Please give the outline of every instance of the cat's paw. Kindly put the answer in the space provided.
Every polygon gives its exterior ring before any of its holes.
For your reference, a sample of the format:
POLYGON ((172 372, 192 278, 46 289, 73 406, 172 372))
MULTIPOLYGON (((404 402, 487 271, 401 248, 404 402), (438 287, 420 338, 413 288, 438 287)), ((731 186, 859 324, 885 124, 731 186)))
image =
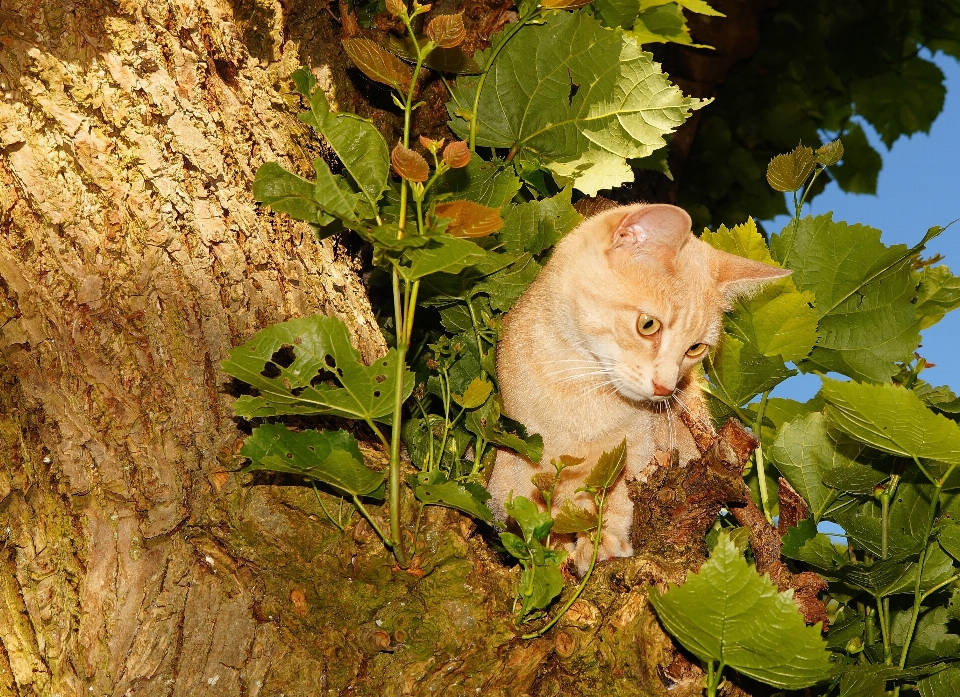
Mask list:
MULTIPOLYGON (((604 532, 599 547, 597 561, 603 561, 615 557, 628 557, 633 555, 633 549, 629 538, 607 532, 604 532)), ((576 547, 572 555, 581 578, 589 568, 593 555, 593 543, 589 535, 582 534, 578 536, 576 547)))

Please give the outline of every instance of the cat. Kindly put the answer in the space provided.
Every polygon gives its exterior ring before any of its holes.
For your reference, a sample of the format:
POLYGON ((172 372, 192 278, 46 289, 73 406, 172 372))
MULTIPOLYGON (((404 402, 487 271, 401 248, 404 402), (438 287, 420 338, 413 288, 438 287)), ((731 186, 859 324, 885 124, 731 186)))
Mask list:
MULTIPOLYGON (((563 470, 554 496, 554 512, 567 496, 584 508, 594 510, 590 495, 576 491, 601 454, 627 439, 627 463, 623 474, 607 495, 598 560, 632 555, 633 505, 627 494, 626 481, 644 478, 655 451, 675 452, 680 465, 700 456, 691 434, 672 413, 672 406, 702 414, 702 395, 694 369, 721 339, 722 315, 737 297, 754 292, 762 285, 788 275, 790 271, 716 250, 692 234, 690 216, 679 207, 663 204, 639 204, 609 209, 584 221, 560 242, 537 278, 505 316, 497 353, 497 372, 505 414, 544 438, 542 463, 533 463, 510 451, 498 451, 488 487, 496 518, 506 520, 504 503, 512 494, 545 503, 530 480, 537 472, 554 472, 551 460, 563 455, 585 458, 582 464, 563 470)), ((566 543, 581 574, 588 568, 594 549, 588 533, 566 543)))

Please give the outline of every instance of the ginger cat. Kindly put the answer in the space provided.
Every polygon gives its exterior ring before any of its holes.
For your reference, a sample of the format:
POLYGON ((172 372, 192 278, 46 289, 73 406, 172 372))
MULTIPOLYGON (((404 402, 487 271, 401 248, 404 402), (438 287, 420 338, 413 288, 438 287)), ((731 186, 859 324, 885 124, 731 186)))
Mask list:
MULTIPOLYGON (((610 209, 584 221, 561 241, 538 277, 505 318, 498 351, 497 370, 505 413, 544 438, 543 467, 506 450, 498 452, 488 488, 496 517, 506 519, 503 503, 512 494, 544 503, 530 479, 538 472, 554 472, 549 462, 563 454, 587 458, 583 464, 563 470, 556 490, 554 510, 568 497, 580 506, 593 510, 592 500, 585 492, 575 493, 601 453, 627 439, 627 463, 623 475, 607 495, 599 559, 632 555, 631 532, 634 511, 625 486, 628 480, 643 479, 655 451, 677 451, 681 466, 699 456, 691 434, 671 412, 671 406, 699 413, 700 388, 692 372, 721 337, 722 314, 734 299, 791 272, 714 249, 691 234, 691 218, 679 207, 640 204, 610 209)), ((581 573, 589 566, 593 548, 587 533, 568 546, 581 573)))

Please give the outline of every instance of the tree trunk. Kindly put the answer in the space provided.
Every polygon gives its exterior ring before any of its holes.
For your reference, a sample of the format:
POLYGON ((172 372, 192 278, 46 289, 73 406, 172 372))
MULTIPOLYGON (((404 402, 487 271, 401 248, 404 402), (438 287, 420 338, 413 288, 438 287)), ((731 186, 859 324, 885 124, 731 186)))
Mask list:
POLYGON ((283 555, 306 553, 294 539, 303 523, 282 496, 274 497, 266 487, 240 488, 234 455, 243 437, 234 420, 219 363, 230 349, 264 326, 294 316, 322 312, 345 319, 368 361, 385 348, 352 258, 334 242, 317 243, 308 227, 257 211, 249 191, 260 162, 302 152, 303 129, 278 87, 301 61, 296 41, 282 41, 284 27, 313 20, 301 15, 287 26, 279 1, 231 5, 223 0, 129 2, 44 0, 4 6, 0 16, 0 535, 0 695, 277 695, 263 686, 268 674, 303 672, 292 694, 313 694, 321 680, 307 648, 286 636, 250 560, 224 539, 234 535, 283 555))

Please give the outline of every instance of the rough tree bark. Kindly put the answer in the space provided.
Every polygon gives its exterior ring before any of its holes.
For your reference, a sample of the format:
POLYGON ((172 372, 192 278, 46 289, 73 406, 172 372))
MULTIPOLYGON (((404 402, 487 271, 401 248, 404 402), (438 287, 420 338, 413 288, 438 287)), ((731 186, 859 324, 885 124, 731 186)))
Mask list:
MULTIPOLYGON (((0 696, 421 694, 699 694, 702 675, 667 640, 646 602, 647 584, 678 580, 705 555, 699 540, 603 566, 587 594, 548 638, 522 642, 512 626, 511 604, 519 570, 505 566, 471 524, 450 511, 427 509, 412 569, 398 570, 366 524, 354 517, 343 533, 326 521, 313 491, 294 481, 237 474, 243 432, 231 415, 230 385, 217 368, 227 351, 267 324, 320 311, 344 318, 368 361, 386 348, 366 298, 357 260, 335 241, 318 243, 307 228, 257 210, 248 191, 258 164, 276 158, 305 169, 313 156, 286 78, 300 64, 312 65, 329 97, 344 108, 372 115, 388 133, 396 124, 361 82, 353 84, 338 39, 358 29, 342 3, 339 23, 325 2, 261 0, 4 0, 0 17, 0 696)), ((637 509, 660 521, 682 512, 702 526, 723 502, 700 489, 695 510, 640 491, 637 509)), ((474 33, 487 35, 510 16, 511 3, 470 1, 465 16, 474 33)), ((442 128, 439 92, 421 113, 423 132, 442 128)), ((737 461, 720 467, 738 481, 737 461)))

